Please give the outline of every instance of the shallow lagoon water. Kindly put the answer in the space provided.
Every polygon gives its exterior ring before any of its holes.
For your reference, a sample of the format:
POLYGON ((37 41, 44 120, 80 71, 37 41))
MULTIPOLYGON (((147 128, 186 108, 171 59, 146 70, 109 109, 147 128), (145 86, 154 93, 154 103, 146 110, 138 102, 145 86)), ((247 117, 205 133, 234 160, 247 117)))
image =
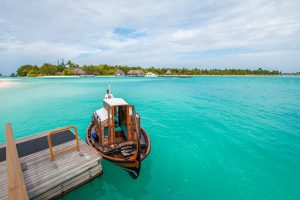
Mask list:
POLYGON ((15 137, 19 138, 63 126, 74 125, 78 127, 80 137, 84 139, 85 130, 90 121, 92 112, 101 107, 103 97, 107 86, 107 82, 111 81, 112 93, 117 97, 122 97, 135 106, 142 119, 142 125, 149 133, 152 143, 152 149, 148 158, 143 162, 140 177, 134 181, 123 169, 103 160, 104 175, 61 198, 64 199, 171 199, 300 199, 300 78, 296 77, 214 77, 205 76, 188 78, 140 78, 118 77, 64 78, 39 78, 35 79, 19 78, 9 87, 0 88, 0 141, 4 142, 4 122, 12 122, 15 137))

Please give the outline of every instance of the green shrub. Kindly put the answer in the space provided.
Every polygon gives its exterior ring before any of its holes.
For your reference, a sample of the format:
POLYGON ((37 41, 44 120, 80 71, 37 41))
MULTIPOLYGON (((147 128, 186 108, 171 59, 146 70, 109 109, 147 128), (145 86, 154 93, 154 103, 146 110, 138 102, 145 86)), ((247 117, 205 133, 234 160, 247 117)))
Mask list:
POLYGON ((65 75, 75 75, 75 73, 73 69, 68 68, 64 70, 63 73, 65 75))

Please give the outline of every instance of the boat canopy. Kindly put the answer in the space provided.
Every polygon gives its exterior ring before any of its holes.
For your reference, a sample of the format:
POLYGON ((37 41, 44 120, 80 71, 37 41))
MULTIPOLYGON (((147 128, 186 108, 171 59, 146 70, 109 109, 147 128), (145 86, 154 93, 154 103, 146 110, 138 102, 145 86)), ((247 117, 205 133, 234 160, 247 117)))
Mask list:
POLYGON ((99 121, 103 121, 107 120, 108 116, 107 110, 105 108, 101 108, 101 109, 95 111, 94 114, 97 120, 99 121))
POLYGON ((120 106, 129 105, 124 99, 120 98, 112 98, 108 99, 104 99, 104 103, 108 105, 109 107, 116 106, 120 106))
MULTIPOLYGON (((101 122, 106 121, 108 118, 108 110, 110 107, 119 106, 129 106, 129 105, 124 99, 120 98, 113 98, 109 99, 104 99, 103 102, 103 107, 100 109, 95 111, 94 114, 96 119, 101 122)), ((132 113, 131 109, 130 108, 129 113, 130 117, 132 113)))

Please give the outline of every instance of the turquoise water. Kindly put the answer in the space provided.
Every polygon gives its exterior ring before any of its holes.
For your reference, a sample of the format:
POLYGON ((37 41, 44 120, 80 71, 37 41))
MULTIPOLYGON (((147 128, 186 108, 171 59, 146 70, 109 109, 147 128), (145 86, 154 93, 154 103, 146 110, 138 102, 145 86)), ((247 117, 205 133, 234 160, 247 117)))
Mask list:
POLYGON ((142 125, 149 133, 152 143, 152 150, 150 155, 143 163, 140 177, 136 180, 131 179, 125 171, 107 161, 103 161, 104 175, 66 195, 61 199, 97 199, 101 200, 124 199, 258 199, 300 199, 300 78, 294 77, 196 77, 184 79, 176 78, 135 78, 97 77, 93 78, 35 79, 20 79, 13 81, 14 85, 9 88, 0 88, 0 141, 4 141, 4 122, 12 122, 15 137, 21 137, 67 125, 76 125, 79 129, 80 137, 84 138, 85 129, 89 123, 92 112, 100 107, 108 81, 111 81, 112 91, 115 96, 124 98, 130 103, 135 105, 142 118, 142 125))

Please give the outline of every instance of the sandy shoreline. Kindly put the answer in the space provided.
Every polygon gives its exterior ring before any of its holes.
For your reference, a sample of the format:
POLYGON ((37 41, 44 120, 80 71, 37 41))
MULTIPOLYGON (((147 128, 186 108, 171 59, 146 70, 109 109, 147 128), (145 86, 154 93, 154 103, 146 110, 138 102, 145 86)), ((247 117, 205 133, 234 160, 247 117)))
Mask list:
MULTIPOLYGON (((236 77, 236 76, 247 77, 251 77, 253 76, 258 77, 262 77, 266 76, 269 77, 269 76, 273 77, 290 76, 288 75, 249 75, 251 74, 245 75, 210 75, 207 74, 203 75, 157 75, 157 77, 193 77, 210 76, 223 76, 223 77, 227 76, 231 76, 236 77)), ((49 76, 31 77, 28 78, 70 78, 87 77, 147 77, 145 76, 129 76, 127 75, 123 76, 107 75, 91 75, 81 76, 77 75, 59 76, 55 75, 53 76, 49 76)), ((293 76, 292 74, 291 76, 293 76)))
POLYGON ((16 80, 10 79, 0 79, 0 89, 5 88, 13 87, 14 86, 18 84, 17 82, 16 84, 16 80))

